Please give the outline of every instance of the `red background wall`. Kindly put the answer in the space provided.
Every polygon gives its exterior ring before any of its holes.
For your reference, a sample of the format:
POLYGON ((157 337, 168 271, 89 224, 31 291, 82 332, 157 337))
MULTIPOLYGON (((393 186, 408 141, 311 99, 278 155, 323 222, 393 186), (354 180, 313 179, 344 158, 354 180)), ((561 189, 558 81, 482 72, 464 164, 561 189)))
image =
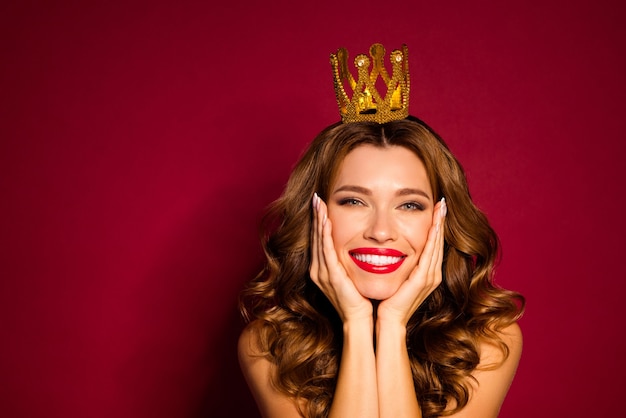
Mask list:
POLYGON ((347 46, 353 56, 378 40, 391 49, 408 43, 412 73, 412 110, 439 131, 465 166, 476 202, 488 213, 503 241, 504 257, 496 278, 503 286, 521 291, 529 301, 522 323, 526 346, 518 374, 502 412, 503 418, 619 416, 626 372, 623 299, 626 283, 623 267, 625 184, 623 166, 626 56, 623 6, 617 1, 372 2, 361 8, 355 2, 211 2, 9 1, 0 5, 0 415, 6 417, 212 417, 255 416, 254 407, 236 364, 235 343, 241 324, 236 309, 237 292, 261 263, 256 227, 263 208, 277 197, 296 158, 320 128, 337 120, 328 55, 339 46, 347 46))

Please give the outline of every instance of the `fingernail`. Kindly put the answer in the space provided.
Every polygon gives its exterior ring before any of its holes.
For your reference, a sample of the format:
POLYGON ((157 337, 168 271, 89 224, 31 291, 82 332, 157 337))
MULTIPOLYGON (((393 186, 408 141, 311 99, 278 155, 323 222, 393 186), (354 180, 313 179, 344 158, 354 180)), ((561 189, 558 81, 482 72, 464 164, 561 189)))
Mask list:
POLYGON ((318 209, 319 205, 319 198, 316 192, 315 191, 313 198, 313 207, 316 209, 318 209))
POLYGON ((445 197, 444 196, 441 200, 441 209, 440 207, 441 214, 441 218, 443 218, 446 216, 447 212, 447 205, 445 199, 445 197))
POLYGON ((322 221, 323 226, 325 226, 327 219, 326 214, 324 214, 323 217, 323 223, 322 221))

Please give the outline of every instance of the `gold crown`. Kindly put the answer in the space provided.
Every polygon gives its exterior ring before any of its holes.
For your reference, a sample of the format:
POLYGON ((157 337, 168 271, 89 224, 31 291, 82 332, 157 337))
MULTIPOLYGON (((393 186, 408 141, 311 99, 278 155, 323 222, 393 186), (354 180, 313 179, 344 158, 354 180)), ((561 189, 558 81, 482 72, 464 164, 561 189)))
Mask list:
POLYGON ((348 69, 347 61, 349 52, 344 48, 340 48, 336 54, 331 54, 330 59, 333 71, 335 92, 343 123, 359 122, 363 121, 383 123, 394 120, 402 119, 408 117, 409 93, 408 50, 406 45, 402 45, 402 49, 393 51, 390 56, 392 74, 390 78, 383 62, 385 51, 383 45, 376 43, 370 47, 370 57, 364 54, 356 55, 354 63, 358 73, 356 81, 348 69), (384 97, 377 91, 376 84, 380 75, 387 89, 384 97), (346 92, 344 81, 348 81, 353 94, 351 100, 346 92), (369 70, 370 64, 372 64, 371 74, 369 70))

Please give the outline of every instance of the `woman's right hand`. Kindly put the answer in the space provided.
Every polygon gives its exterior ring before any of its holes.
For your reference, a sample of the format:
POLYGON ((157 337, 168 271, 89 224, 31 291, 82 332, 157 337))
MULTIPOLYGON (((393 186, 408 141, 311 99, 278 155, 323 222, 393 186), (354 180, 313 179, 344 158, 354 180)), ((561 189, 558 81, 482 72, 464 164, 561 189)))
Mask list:
POLYGON ((332 303, 344 323, 354 320, 365 319, 371 319, 373 315, 372 303, 360 294, 338 259, 332 238, 332 224, 327 215, 327 206, 315 193, 312 200, 313 212, 311 252, 310 276, 313 281, 332 303))

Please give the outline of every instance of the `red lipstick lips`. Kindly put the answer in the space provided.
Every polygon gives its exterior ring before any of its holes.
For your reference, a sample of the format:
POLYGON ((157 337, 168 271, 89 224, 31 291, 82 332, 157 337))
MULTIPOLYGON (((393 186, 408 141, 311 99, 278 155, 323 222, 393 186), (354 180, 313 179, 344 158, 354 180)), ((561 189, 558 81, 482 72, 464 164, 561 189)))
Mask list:
POLYGON ((406 258, 406 254, 396 250, 387 248, 359 248, 349 251, 350 256, 357 266, 363 270, 371 273, 382 274, 390 273, 398 269, 406 258))

